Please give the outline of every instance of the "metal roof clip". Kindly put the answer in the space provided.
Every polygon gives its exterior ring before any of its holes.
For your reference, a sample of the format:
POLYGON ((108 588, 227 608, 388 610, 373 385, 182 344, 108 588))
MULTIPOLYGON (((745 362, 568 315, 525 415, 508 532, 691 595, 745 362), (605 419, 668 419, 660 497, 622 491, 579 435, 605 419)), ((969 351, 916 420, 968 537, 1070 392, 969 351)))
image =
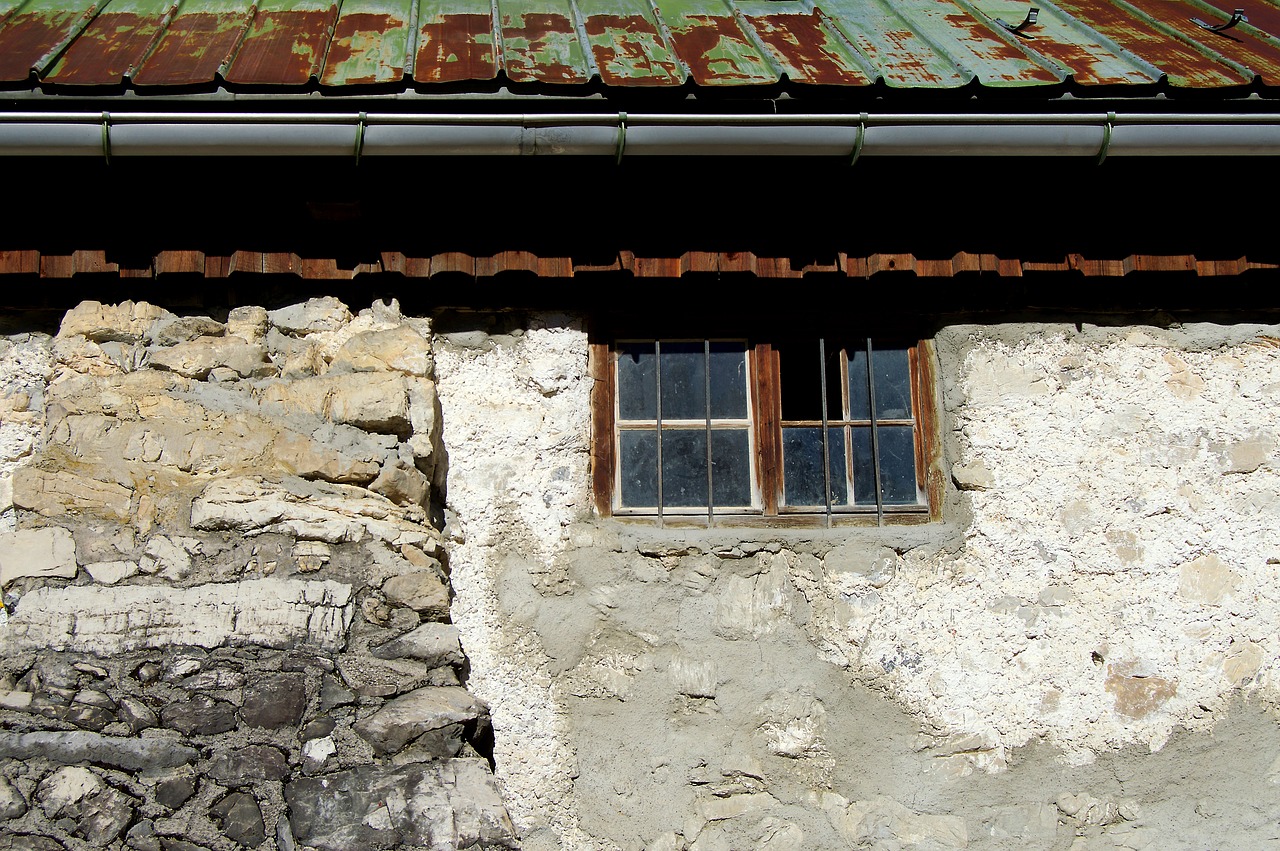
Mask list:
POLYGON ((1232 14, 1230 19, 1225 23, 1217 25, 1212 25, 1198 18, 1190 18, 1191 21, 1203 29, 1214 32, 1222 32, 1232 28, 1239 23, 1248 21, 1243 9, 1235 9, 1232 14))
POLYGON ((996 23, 1018 36, 1030 39, 1035 38, 1023 31, 1029 27, 1036 24, 1040 10, 1035 7, 1031 7, 1028 12, 1024 20, 1019 24, 1013 25, 999 18, 995 19, 996 23))

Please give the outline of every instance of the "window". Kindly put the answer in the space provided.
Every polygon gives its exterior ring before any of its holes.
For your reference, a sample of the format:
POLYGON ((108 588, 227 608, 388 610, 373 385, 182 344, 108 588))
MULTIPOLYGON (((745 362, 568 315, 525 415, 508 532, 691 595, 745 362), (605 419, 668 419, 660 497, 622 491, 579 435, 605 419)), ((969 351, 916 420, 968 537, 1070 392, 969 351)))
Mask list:
POLYGON ((932 461, 933 392, 927 343, 877 338, 775 335, 767 341, 741 338, 621 337, 593 343, 595 442, 593 475, 597 507, 601 514, 655 516, 663 520, 715 523, 718 518, 772 517, 772 522, 884 522, 885 517, 905 521, 930 519, 940 488, 932 461))

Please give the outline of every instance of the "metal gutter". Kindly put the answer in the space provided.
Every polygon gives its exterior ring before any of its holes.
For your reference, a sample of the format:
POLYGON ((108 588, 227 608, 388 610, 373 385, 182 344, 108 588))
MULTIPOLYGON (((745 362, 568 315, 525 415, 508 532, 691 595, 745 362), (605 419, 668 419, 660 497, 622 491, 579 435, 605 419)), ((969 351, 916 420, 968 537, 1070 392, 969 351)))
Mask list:
POLYGON ((1112 156, 1280 156, 1280 114, 1146 113, 1012 114, 844 114, 748 115, 603 113, 599 114, 367 114, 235 112, 181 113, 119 111, 115 112, 0 112, 0 156, 447 156, 470 155, 726 156, 860 156, 1075 156, 1102 159, 1112 156))

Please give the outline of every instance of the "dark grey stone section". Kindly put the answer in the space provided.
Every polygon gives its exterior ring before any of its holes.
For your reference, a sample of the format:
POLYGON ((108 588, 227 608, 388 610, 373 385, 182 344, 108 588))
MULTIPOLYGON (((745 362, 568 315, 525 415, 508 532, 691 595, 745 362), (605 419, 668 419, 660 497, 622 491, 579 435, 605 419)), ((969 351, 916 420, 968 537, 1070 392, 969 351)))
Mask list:
POLYGON ((174 767, 197 760, 198 752, 194 749, 166 739, 128 739, 81 731, 35 732, 20 734, 0 732, 0 758, 9 757, 20 759, 43 757, 63 764, 93 763, 130 771, 152 768, 174 767))
POLYGON ((422 661, 431 666, 450 665, 462 665, 464 661, 459 632, 454 625, 439 623, 427 623, 380 646, 371 649, 370 654, 380 659, 407 658, 422 661))
POLYGON ((194 795, 196 789, 193 777, 183 775, 163 779, 157 783, 155 793, 156 801, 170 810, 176 810, 194 795))
POLYGON ((265 840, 265 828, 261 812, 255 798, 248 793, 236 792, 227 796, 210 808, 210 813, 217 821, 221 830, 230 839, 244 846, 257 847, 265 840))
POLYGON ((166 727, 178 730, 187 735, 209 735, 230 731, 236 727, 235 708, 230 703, 213 699, 203 695, 196 695, 189 701, 171 704, 161 711, 161 720, 166 727))
POLYGON ((321 777, 298 779, 284 786, 292 832, 300 846, 309 846, 322 851, 370 851, 405 846, 441 849, 518 847, 515 833, 486 762, 474 759, 455 759, 434 763, 421 763, 398 768, 366 766, 321 777), (387 807, 387 801, 397 801, 397 806, 387 807))
POLYGON ((13 851, 66 851, 65 846, 52 838, 35 835, 19 835, 9 838, 11 844, 7 847, 13 851))
POLYGON ((306 707, 307 699, 304 676, 300 673, 282 673, 257 680, 245 688, 241 717, 246 725, 270 729, 286 726, 296 726, 301 720, 306 707))
POLYGON ((7 778, 0 777, 0 819, 6 820, 20 817, 28 811, 28 804, 19 789, 12 784, 7 778))
POLYGON ((377 712, 354 725, 355 730, 372 745, 377 752, 384 754, 394 753, 425 733, 455 724, 463 724, 488 717, 488 707, 464 689, 457 687, 424 687, 385 703, 377 712))
POLYGON ((214 756, 206 771, 209 776, 228 786, 241 786, 262 780, 283 780, 288 774, 288 766, 284 755, 276 748, 263 745, 250 745, 231 751, 223 752, 214 756))

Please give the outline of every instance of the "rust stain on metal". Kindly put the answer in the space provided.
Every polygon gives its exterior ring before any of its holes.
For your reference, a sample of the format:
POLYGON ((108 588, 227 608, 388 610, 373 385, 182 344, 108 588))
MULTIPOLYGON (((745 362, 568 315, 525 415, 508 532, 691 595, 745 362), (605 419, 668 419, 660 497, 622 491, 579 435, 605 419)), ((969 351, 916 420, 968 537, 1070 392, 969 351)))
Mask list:
POLYGON ((160 17, 145 17, 131 13, 101 13, 72 44, 48 77, 53 82, 81 85, 114 85, 122 82, 126 73, 141 61, 159 29, 160 17))
POLYGON ((1060 8, 1122 45, 1131 52, 1167 74, 1172 84, 1184 87, 1214 87, 1246 84, 1249 79, 1219 62, 1212 60, 1183 42, 1160 31, 1150 24, 1108 3, 1097 0, 1062 0, 1060 8))
POLYGON ((748 16, 748 20, 766 44, 775 54, 786 68, 790 78, 801 82, 819 84, 870 85, 873 81, 857 66, 852 64, 816 13, 809 15, 782 15, 748 16))
POLYGON ((777 76, 769 67, 732 18, 707 15, 690 15, 682 19, 686 26, 672 25, 672 37, 677 53, 689 67, 691 75, 698 84, 710 85, 725 84, 755 84, 776 82, 777 76))
POLYGON ((992 75, 996 79, 1012 82, 1028 82, 1051 83, 1059 82, 1061 77, 1049 69, 1037 64, 1011 44, 996 37, 987 26, 970 16, 963 14, 949 14, 944 16, 949 27, 958 33, 965 33, 958 38, 973 54, 994 69, 1007 69, 992 75))
MULTIPOLYGON (((1202 10, 1177 0, 1129 0, 1135 8, 1157 20, 1163 21, 1187 38, 1274 81, 1280 76, 1280 52, 1274 44, 1270 44, 1254 36, 1245 28, 1236 28, 1220 33, 1212 33, 1201 28, 1189 19, 1195 17, 1203 19, 1209 17, 1202 10)), ((1224 11, 1220 19, 1206 22, 1214 24, 1223 23, 1231 16, 1224 11)), ((1252 22, 1253 8, 1247 10, 1252 22)))
POLYGON ((1067 69, 1075 82, 1084 85, 1140 84, 1144 82, 1157 82, 1154 78, 1125 62, 1127 71, 1107 70, 1108 62, 1115 62, 1115 55, 1108 50, 1104 55, 1102 46, 1095 46, 1097 53, 1082 45, 1043 39, 1038 39, 1031 47, 1036 52, 1047 57, 1067 69))
POLYGON ((321 83, 327 85, 381 83, 398 81, 403 77, 405 55, 403 37, 388 40, 387 35, 404 27, 404 21, 397 16, 367 13, 354 13, 341 16, 329 47, 321 83), (399 50, 383 48, 397 45, 399 50))
POLYGON ((209 13, 195 13, 178 16, 166 30, 154 51, 133 78, 139 85, 189 85, 212 82, 218 69, 234 49, 240 36, 248 22, 245 15, 226 16, 209 13))
POLYGON ((498 69, 494 43, 491 16, 482 14, 453 14, 441 16, 442 21, 424 24, 420 29, 418 50, 414 67, 414 78, 420 82, 449 82, 469 80, 490 80, 496 76, 498 69))
POLYGON ((915 33, 909 30, 889 30, 884 33, 884 38, 896 48, 892 57, 886 57, 887 61, 881 63, 881 70, 886 79, 896 80, 906 85, 923 84, 941 85, 944 81, 942 77, 934 72, 917 54, 917 48, 921 45, 921 41, 915 33))
POLYGON ((682 71, 668 47, 664 43, 654 24, 642 16, 593 15, 586 18, 584 25, 603 82, 608 85, 646 86, 677 85, 682 82, 682 71))
POLYGON ((565 15, 543 13, 523 15, 520 26, 512 25, 511 18, 504 21, 502 32, 507 75, 514 82, 586 82, 583 72, 569 62, 578 39, 572 23, 565 15))
POLYGON ((81 17, 79 13, 21 13, 15 15, 0 28, 0 81, 24 81, 28 78, 36 62, 42 58, 46 52, 64 38, 69 27, 77 18, 81 17))
POLYGON ((250 84, 305 85, 317 71, 323 59, 330 32, 337 14, 337 5, 322 11, 260 11, 226 75, 227 82, 250 84))

